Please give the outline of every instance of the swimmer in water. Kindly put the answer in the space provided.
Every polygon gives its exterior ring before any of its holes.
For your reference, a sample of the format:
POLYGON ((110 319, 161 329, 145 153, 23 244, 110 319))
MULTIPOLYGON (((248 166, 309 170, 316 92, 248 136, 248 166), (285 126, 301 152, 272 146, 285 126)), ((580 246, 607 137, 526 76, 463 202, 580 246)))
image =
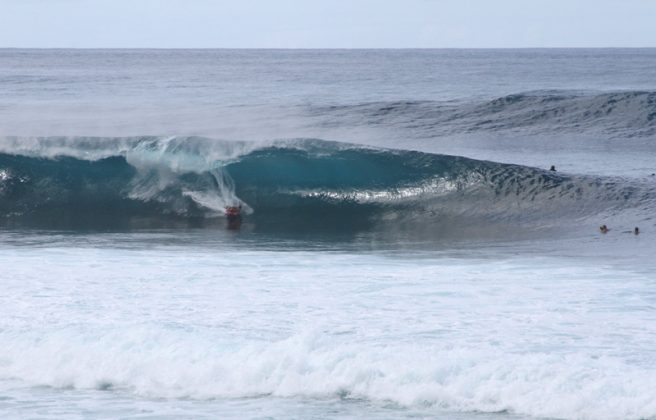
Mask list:
POLYGON ((635 227, 634 230, 634 232, 633 232, 635 235, 639 235, 640 232, 638 227, 635 227))
POLYGON ((555 165, 551 165, 550 169, 548 170, 553 171, 555 172, 556 170, 555 165))
POLYGON ((604 234, 606 234, 609 230, 605 224, 600 226, 600 232, 604 234))

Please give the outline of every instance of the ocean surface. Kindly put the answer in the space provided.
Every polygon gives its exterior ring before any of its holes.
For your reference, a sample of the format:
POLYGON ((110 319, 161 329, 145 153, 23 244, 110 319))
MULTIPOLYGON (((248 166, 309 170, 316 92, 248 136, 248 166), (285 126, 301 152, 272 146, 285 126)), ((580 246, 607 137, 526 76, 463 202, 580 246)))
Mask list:
POLYGON ((475 420, 556 419, 656 419, 656 49, 472 50, 0 50, 0 419, 64 419, 268 419, 425 418, 475 420), (227 221, 224 208, 241 204, 242 221, 227 221))

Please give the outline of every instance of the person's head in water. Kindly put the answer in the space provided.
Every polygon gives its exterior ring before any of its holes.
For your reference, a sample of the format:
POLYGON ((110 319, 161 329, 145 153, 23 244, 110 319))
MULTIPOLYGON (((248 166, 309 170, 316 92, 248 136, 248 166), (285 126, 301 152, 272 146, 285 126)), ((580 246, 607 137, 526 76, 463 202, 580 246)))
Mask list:
POLYGON ((555 165, 551 165, 550 170, 551 171, 556 171, 555 165))
POLYGON ((639 230, 638 226, 637 228, 636 226, 634 229, 634 234, 637 235, 640 233, 639 230))
POLYGON ((605 224, 600 226, 600 232, 603 233, 607 233, 609 229, 608 229, 606 225, 605 224))

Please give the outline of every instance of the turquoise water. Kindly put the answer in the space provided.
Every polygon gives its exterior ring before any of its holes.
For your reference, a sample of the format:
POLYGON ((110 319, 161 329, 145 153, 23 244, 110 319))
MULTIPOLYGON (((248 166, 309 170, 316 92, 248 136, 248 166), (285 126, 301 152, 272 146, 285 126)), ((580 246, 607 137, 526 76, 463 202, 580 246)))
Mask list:
POLYGON ((651 50, 390 51, 50 51, 0 50, 0 189, 0 417, 4 418, 250 418, 643 419, 656 417, 656 262, 655 218, 656 52, 651 50), (230 226, 222 215, 224 205, 243 204, 243 223, 230 226))

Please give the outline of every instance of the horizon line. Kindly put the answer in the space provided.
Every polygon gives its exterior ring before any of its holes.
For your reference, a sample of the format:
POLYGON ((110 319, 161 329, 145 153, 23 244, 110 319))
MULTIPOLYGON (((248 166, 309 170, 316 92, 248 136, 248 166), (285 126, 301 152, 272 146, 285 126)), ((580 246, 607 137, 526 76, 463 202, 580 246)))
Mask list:
POLYGON ((585 50, 636 49, 656 49, 656 46, 552 46, 530 47, 63 47, 59 46, 55 47, 22 47, 0 46, 0 50, 278 50, 282 51, 303 50, 333 50, 337 51, 360 50, 558 50, 563 50, 567 49, 578 50, 585 50))

